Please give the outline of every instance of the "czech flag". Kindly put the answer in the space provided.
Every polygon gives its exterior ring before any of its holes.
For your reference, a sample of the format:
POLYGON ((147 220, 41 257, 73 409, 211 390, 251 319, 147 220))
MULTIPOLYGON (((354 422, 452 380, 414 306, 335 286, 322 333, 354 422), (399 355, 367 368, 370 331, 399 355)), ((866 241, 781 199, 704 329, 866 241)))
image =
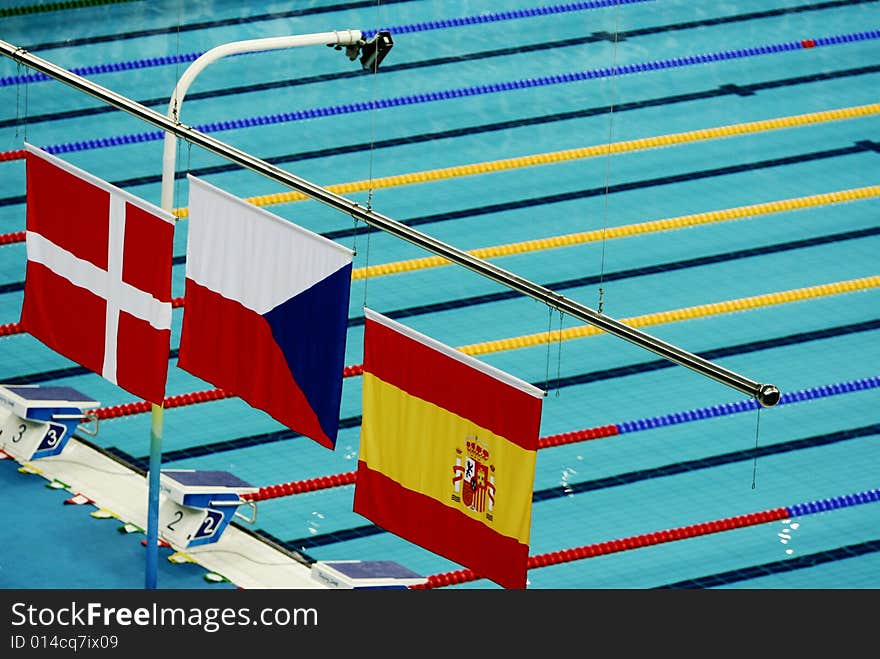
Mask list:
POLYGON ((353 251, 253 205, 190 175, 186 275, 183 321, 178 366, 259 408, 286 426, 333 450, 339 422, 353 251))
POLYGON ((363 416, 353 510, 392 533, 458 563, 507 588, 526 588, 533 486, 544 391, 370 310, 365 308, 363 416))
POLYGON ((173 215, 36 147, 26 143, 26 234, 27 264, 21 322, 23 329, 57 352, 91 370, 138 397, 157 404, 163 403, 170 350, 172 257, 174 226, 173 215))

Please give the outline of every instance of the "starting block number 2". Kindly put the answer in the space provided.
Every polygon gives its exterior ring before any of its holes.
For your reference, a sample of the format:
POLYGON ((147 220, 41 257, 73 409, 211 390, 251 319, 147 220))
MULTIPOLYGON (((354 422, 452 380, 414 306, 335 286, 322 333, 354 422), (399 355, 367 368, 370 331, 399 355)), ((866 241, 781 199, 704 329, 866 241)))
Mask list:
POLYGON ((221 529, 223 520, 223 513, 213 509, 202 509, 179 505, 168 500, 163 505, 160 514, 162 536, 166 539, 185 547, 197 541, 212 538, 221 529))
POLYGON ((217 532, 223 519, 223 514, 217 510, 208 509, 206 512, 206 516, 201 525, 194 535, 194 539, 210 538, 217 532))

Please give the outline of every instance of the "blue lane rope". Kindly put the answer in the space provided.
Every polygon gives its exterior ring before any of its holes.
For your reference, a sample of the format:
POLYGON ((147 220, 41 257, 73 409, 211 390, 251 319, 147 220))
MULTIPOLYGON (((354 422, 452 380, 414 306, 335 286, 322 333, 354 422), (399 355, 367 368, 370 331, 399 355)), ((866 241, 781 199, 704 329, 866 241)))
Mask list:
MULTIPOLYGON (((617 75, 625 75, 770 54, 871 40, 880 38, 880 29, 814 39, 806 39, 778 44, 666 59, 591 70, 461 88, 318 108, 286 113, 216 122, 194 126, 195 130, 206 133, 260 126, 409 105, 530 88, 605 78, 617 75)), ((164 130, 140 133, 52 145, 41 147, 53 155, 164 139, 164 130)))
POLYGON ((570 12, 603 8, 620 5, 633 4, 653 0, 595 0, 593 1, 569 3, 494 13, 490 13, 473 16, 418 23, 394 28, 383 28, 379 30, 365 30, 361 32, 365 39, 372 38, 378 32, 385 29, 395 34, 403 34, 489 23, 504 20, 510 20, 550 15, 570 12))
POLYGON ((785 507, 790 517, 803 516, 836 509, 844 508, 867 503, 871 503, 880 501, 880 489, 875 488, 867 491, 807 502, 785 507))
MULTIPOLYGON (((543 444, 547 439, 559 437, 575 438, 552 446, 557 446, 595 439, 618 437, 625 432, 629 433, 732 414, 748 410, 744 405, 734 403, 716 405, 642 420, 632 421, 549 435, 538 439, 543 444)), ((203 445, 197 450, 192 448, 166 452, 163 458, 168 462, 226 451, 235 450, 244 446, 262 445, 290 439, 300 435, 289 429, 249 435, 208 445, 203 445)), ((874 376, 837 384, 816 386, 784 395, 774 409, 782 405, 873 389, 880 387, 880 377, 874 376)), ((340 428, 354 428, 360 426, 361 416, 346 417, 340 421, 340 428)), ((142 465, 146 459, 120 454, 129 464, 142 465)), ((540 450, 552 448, 547 445, 540 450)))
MULTIPOLYGON (((192 62, 204 53, 196 52, 187 54, 159 57, 79 67, 68 69, 73 73, 85 77, 100 74, 149 68, 192 62)), ((34 83, 52 80, 52 77, 42 73, 33 73, 0 78, 0 87, 4 87, 27 83, 34 83)))
MULTIPOLYGON (((393 34, 406 34, 495 22, 543 16, 609 7, 621 4, 631 4, 655 1, 653 0, 595 0, 590 2, 578 2, 472 16, 433 21, 380 29, 362 30, 362 37, 368 40, 385 29, 393 34)), ((70 69, 75 74, 84 76, 173 65, 184 63, 190 63, 205 53, 203 51, 171 56, 149 58, 81 67, 70 69)), ((23 83, 32 83, 50 80, 50 76, 40 73, 0 77, 0 88, 23 83)))
MULTIPOLYGON (((684 411, 615 424, 618 434, 628 433, 657 428, 755 410, 759 408, 758 402, 753 398, 740 401, 720 404, 684 411)), ((782 394, 776 407, 779 406, 880 387, 880 376, 872 376, 839 383, 821 385, 782 394)))

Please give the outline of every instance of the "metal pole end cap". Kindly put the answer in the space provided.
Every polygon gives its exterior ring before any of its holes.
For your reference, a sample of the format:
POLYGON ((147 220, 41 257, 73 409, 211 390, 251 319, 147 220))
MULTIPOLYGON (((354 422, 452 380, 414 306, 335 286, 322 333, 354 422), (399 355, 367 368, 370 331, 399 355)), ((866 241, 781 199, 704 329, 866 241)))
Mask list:
POLYGON ((779 402, 781 394, 779 390, 776 386, 769 384, 764 384, 760 386, 757 398, 760 404, 764 407, 773 407, 779 402))

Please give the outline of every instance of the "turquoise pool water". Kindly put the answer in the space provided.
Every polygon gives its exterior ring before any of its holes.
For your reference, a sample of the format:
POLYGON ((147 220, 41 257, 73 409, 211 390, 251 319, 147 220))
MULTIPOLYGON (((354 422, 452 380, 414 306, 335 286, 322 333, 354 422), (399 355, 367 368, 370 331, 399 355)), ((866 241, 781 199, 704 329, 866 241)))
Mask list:
MULTIPOLYGON (((257 3, 207 1, 122 3, 4 17, 0 38, 66 68, 94 67, 85 76, 161 112, 190 55, 229 41, 346 29, 391 30, 395 45, 375 76, 326 46, 232 57, 209 66, 191 88, 180 114, 184 122, 321 186, 366 181, 350 198, 464 250, 620 227, 878 186, 877 111, 829 120, 827 113, 876 103, 880 77, 880 6, 877 2, 731 1, 700 4, 678 0, 541 5, 533 2, 419 1, 257 3), (465 175, 432 176, 416 183, 415 173, 531 156, 644 138, 644 148, 465 175), (783 118, 780 127, 664 145, 661 136, 783 118), (402 186, 368 185, 401 175, 402 186), (812 113, 817 118, 800 126, 793 117, 812 113)), ((857 199, 640 233, 493 258, 495 264, 596 308, 620 320, 717 303, 715 309, 645 326, 645 331, 790 395, 804 390, 803 400, 648 428, 539 450, 529 553, 534 556, 871 491, 879 487, 878 206, 876 190, 857 199), (734 312, 729 302, 770 296, 734 312)), ((530 569, 529 588, 874 588, 880 586, 880 505, 875 498, 823 510, 793 509, 789 518, 530 569)), ((600 335, 489 352, 478 358, 547 389, 540 435, 633 423, 745 400, 745 395, 612 336, 600 335)), ((152 126, 55 81, 25 80, 31 72, 6 58, 0 61, 0 152, 13 152, 29 141, 158 205, 163 145, 152 126)), ((362 385, 352 376, 344 380, 340 435, 334 452, 290 433, 237 398, 165 410, 164 466, 227 470, 260 487, 356 470, 362 385)), ((364 305, 455 347, 576 327, 576 321, 455 265, 354 280, 345 364, 361 364, 364 305)), ((462 567, 375 527, 352 510, 353 484, 261 501, 254 530, 313 559, 393 559, 427 576, 462 567)), ((124 391, 76 366, 26 334, 0 336, 0 382, 68 383, 109 407, 135 401, 124 391)), ((371 230, 313 200, 265 205, 266 209, 356 249, 355 269, 428 255, 409 243, 371 230)), ((244 198, 286 192, 278 184, 180 142, 175 207, 187 206, 187 171, 244 198)), ((103 420, 93 441, 143 469, 149 456, 149 413, 103 420)), ((26 257, 23 241, 0 244, 0 325, 19 321, 26 257)), ((25 229, 23 160, 0 161, 0 235, 25 229)), ((141 566, 109 564, 112 543, 84 564, 103 585, 140 579, 141 566)), ((171 361, 167 395, 212 389, 171 361)), ((196 583, 175 568, 160 575, 165 587, 196 583)), ((0 572, 0 586, 27 588, 26 577, 0 572)), ((187 221, 176 224, 176 256, 185 254, 187 221)), ((174 296, 184 295, 182 257, 174 268, 174 296)), ((183 308, 173 315, 172 347, 177 348, 183 308)), ((450 588, 498 588, 479 578, 450 588)), ((46 513, 34 502, 33 524, 46 513)), ((10 474, 10 489, 25 476, 10 474)))

